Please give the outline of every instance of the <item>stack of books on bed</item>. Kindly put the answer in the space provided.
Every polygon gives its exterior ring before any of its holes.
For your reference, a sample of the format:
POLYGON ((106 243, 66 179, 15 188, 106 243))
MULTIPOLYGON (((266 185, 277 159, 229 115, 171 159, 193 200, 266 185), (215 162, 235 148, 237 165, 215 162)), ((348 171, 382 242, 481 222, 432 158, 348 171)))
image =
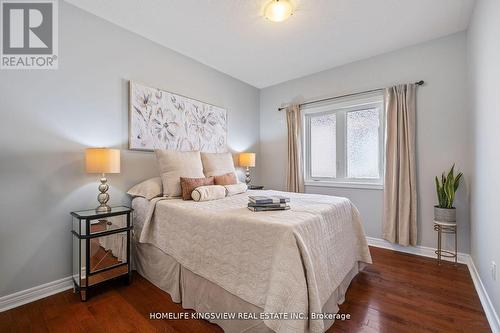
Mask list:
POLYGON ((248 209, 255 212, 258 211, 269 211, 286 210, 290 209, 288 202, 291 200, 287 197, 281 196, 275 196, 249 196, 248 209))

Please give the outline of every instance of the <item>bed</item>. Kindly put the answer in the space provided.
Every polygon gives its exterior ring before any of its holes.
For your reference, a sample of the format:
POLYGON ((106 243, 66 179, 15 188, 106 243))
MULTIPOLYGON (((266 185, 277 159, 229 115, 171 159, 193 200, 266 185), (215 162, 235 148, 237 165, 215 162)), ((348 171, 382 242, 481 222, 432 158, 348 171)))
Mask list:
POLYGON ((178 199, 155 198, 150 200, 138 197, 133 199, 135 264, 138 273, 171 295, 173 301, 202 313, 217 313, 222 312, 255 314, 248 319, 226 320, 214 318, 210 320, 223 328, 225 332, 323 332, 333 324, 333 319, 313 320, 308 314, 337 312, 351 281, 366 263, 372 263, 358 211, 347 198, 320 195, 288 193, 276 191, 247 191, 247 192, 218 200, 203 202, 185 201, 178 199), (253 195, 284 195, 290 197, 290 210, 273 212, 252 212, 246 208, 248 196, 253 195))

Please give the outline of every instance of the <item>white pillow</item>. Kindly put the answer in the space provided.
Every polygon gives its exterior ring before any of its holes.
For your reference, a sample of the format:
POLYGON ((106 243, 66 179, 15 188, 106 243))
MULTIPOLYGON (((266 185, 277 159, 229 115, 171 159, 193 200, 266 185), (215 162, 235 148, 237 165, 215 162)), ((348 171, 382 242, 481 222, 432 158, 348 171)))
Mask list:
POLYGON ((204 178, 203 167, 199 151, 183 152, 168 150, 163 150, 157 149, 155 151, 159 166, 163 189, 164 196, 174 197, 181 196, 182 192, 180 184, 180 177, 193 178, 204 178))
POLYGON ((201 152, 201 157, 203 165, 203 171, 206 177, 215 176, 219 176, 224 175, 228 173, 234 172, 236 176, 236 179, 238 179, 235 169, 234 165, 234 161, 231 153, 205 153, 201 152))
POLYGON ((148 200, 150 200, 154 198, 162 195, 163 191, 161 177, 155 177, 146 180, 134 186, 126 193, 134 197, 142 197, 148 200))
POLYGON ((224 186, 226 189, 226 195, 228 196, 232 196, 238 194, 243 193, 247 191, 248 187, 245 183, 237 183, 239 184, 225 185, 224 186))
POLYGON ((208 185, 206 186, 201 186, 196 188, 191 194, 192 199, 195 201, 207 201, 220 199, 225 198, 226 194, 226 189, 224 186, 218 185, 208 185))

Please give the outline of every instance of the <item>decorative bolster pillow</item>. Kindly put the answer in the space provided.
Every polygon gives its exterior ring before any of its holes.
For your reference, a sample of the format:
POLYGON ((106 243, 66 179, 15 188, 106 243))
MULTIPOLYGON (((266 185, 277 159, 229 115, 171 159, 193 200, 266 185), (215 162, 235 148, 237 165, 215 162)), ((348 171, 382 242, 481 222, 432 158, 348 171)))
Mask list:
POLYGON ((226 189, 227 196, 231 196, 242 193, 246 192, 248 187, 247 186, 245 183, 236 183, 238 184, 226 185, 224 186, 226 189))
POLYGON ((191 194, 192 199, 195 201, 207 201, 221 199, 225 197, 226 195, 226 189, 224 186, 218 185, 210 185, 206 186, 202 186, 195 188, 191 194))
POLYGON ((185 200, 190 200, 191 198, 191 194, 195 188, 202 186, 213 185, 214 185, 214 177, 200 178, 192 178, 180 177, 180 181, 182 192, 182 199, 185 200))

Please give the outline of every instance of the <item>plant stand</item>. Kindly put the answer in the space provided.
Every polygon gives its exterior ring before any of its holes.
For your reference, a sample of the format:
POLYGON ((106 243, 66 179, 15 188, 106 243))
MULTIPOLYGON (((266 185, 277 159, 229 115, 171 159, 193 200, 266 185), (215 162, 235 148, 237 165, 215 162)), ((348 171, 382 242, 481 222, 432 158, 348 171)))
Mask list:
POLYGON ((434 220, 434 230, 438 232, 438 246, 435 252, 437 256, 439 266, 441 263, 442 257, 450 258, 454 258, 455 266, 457 263, 457 224, 452 222, 443 222, 434 220), (455 240, 455 248, 454 252, 442 249, 442 234, 454 234, 455 240))

